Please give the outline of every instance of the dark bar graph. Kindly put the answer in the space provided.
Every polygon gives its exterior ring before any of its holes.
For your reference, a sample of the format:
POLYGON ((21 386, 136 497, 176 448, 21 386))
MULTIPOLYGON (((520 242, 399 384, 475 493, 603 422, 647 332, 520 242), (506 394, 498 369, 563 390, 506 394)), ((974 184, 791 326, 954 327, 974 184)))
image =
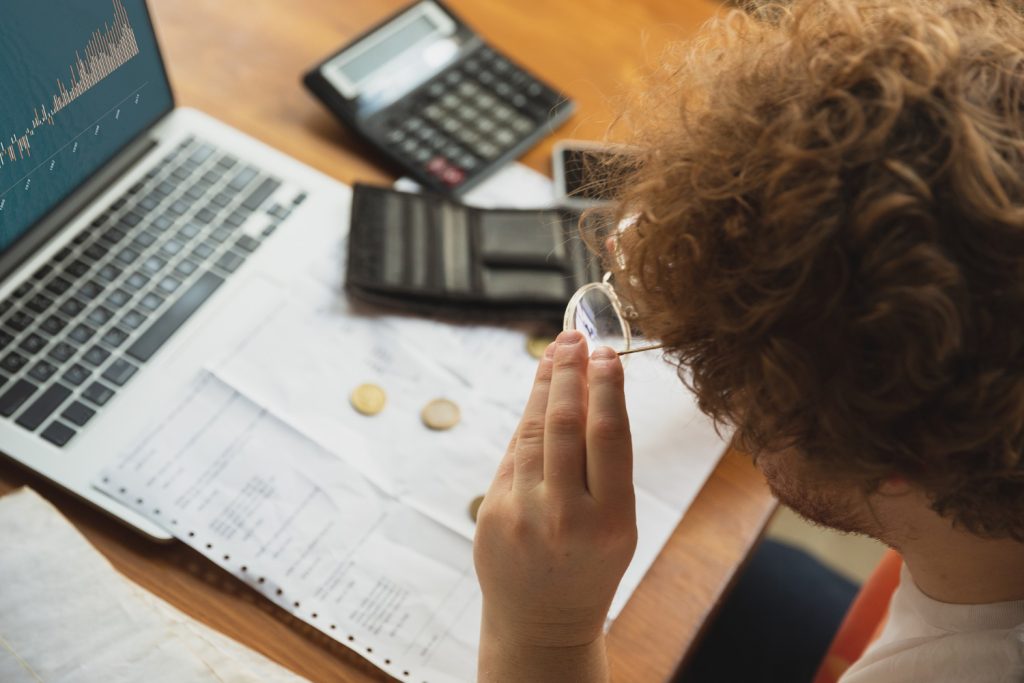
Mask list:
POLYGON ((42 103, 33 108, 33 119, 23 132, 0 140, 0 168, 7 164, 31 157, 31 139, 39 127, 54 125, 54 116, 138 54, 139 50, 135 34, 121 0, 113 0, 113 21, 109 24, 105 23, 102 29, 95 30, 83 49, 75 52, 75 60, 68 68, 68 86, 61 78, 56 78, 56 91, 52 96, 52 104, 42 103))

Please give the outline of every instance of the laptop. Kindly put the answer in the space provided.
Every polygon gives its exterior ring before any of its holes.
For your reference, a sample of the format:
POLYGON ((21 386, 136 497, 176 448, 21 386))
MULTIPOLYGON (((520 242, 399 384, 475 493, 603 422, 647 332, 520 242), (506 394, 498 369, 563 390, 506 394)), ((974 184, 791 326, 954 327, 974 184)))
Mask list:
POLYGON ((194 378, 220 343, 215 320, 231 308, 255 277, 265 276, 304 248, 303 237, 309 226, 343 225, 350 194, 347 187, 198 111, 175 106, 145 0, 80 0, 74 3, 13 3, 0 23, 0 77, 5 93, 0 102, 0 452, 155 539, 170 539, 162 529, 94 489, 91 482, 153 416, 155 400, 194 378))

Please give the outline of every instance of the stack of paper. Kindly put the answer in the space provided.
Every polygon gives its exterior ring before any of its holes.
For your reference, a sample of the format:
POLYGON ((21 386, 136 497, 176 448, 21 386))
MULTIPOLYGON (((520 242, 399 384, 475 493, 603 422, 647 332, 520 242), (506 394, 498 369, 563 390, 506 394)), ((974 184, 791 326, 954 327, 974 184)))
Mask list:
POLYGON ((304 680, 254 652, 200 624, 122 577, 52 506, 28 488, 0 498, 0 572, 5 587, 0 592, 0 681, 7 683, 71 682, 136 683, 255 683, 268 682, 295 683, 304 680))

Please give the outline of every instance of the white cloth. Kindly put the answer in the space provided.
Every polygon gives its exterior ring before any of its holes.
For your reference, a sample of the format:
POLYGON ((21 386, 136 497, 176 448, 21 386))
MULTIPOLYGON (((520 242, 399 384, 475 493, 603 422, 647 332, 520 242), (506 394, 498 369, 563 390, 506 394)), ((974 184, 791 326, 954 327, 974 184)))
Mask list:
POLYGON ((921 681, 931 683, 1024 683, 1024 600, 977 605, 961 605, 938 602, 922 593, 904 566, 899 586, 893 596, 888 620, 880 636, 841 678, 839 683, 907 683, 921 681))

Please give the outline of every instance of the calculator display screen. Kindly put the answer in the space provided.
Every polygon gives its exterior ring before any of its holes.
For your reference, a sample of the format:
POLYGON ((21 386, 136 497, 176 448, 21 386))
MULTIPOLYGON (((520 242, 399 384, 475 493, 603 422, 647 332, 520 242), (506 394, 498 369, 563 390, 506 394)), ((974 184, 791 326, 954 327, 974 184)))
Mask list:
POLYGON ((360 83, 370 76, 378 69, 398 56, 411 45, 417 44, 425 38, 439 34, 439 26, 427 15, 421 15, 390 34, 381 36, 376 43, 359 54, 342 66, 342 72, 354 83, 360 83))
POLYGON ((370 100, 393 97, 423 81, 453 59, 459 48, 453 37, 457 30, 456 22, 434 2, 424 0, 347 49, 324 66, 323 75, 347 98, 359 97, 370 100))

